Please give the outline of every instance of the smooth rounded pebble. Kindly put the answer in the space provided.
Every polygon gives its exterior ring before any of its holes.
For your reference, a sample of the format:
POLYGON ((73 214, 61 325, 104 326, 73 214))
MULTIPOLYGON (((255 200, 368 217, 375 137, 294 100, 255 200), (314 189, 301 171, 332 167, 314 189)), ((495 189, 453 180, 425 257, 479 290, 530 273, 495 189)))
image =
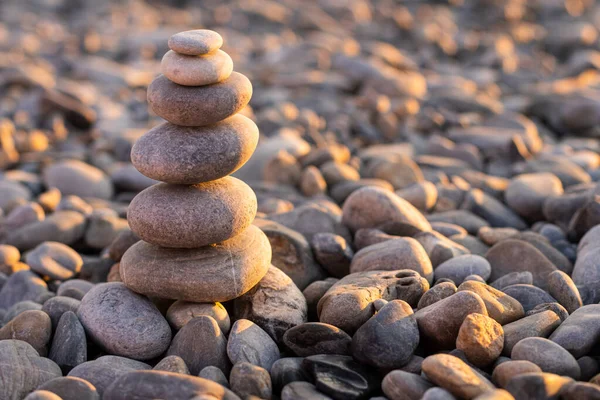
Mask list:
POLYGON ((259 132, 253 121, 241 114, 237 114, 225 120, 211 125, 200 127, 190 127, 178 126, 167 122, 153 128, 135 142, 131 152, 131 160, 136 169, 149 178, 172 184, 195 184, 219 179, 231 174, 244 165, 252 155, 258 142, 259 132))
POLYGON ((393 300, 384 305, 375 315, 358 329, 352 339, 352 354, 359 362, 380 368, 399 368, 408 363, 419 343, 420 338, 416 319, 410 306, 402 300, 393 300))
POLYGON ((138 360, 146 360, 156 357, 164 352, 169 345, 171 338, 171 330, 168 323, 160 313, 154 304, 145 297, 131 291, 122 282, 99 284, 89 291, 82 300, 78 309, 77 314, 89 337, 97 344, 111 354, 127 357, 138 360))
POLYGON ((173 185, 162 183, 153 186, 139 193, 131 202, 128 209, 128 221, 132 231, 145 241, 162 247, 177 248, 196 248, 221 242, 238 235, 250 225, 257 212, 257 199, 251 188, 242 181, 232 177, 226 177, 215 181, 207 182, 191 186, 173 185))
POLYGON ((449 391, 454 395, 460 398, 473 398, 485 392, 495 389, 495 386, 485 378, 460 359, 451 355, 445 354, 438 354, 426 357, 422 364, 423 372, 427 378, 437 385, 449 391))
POLYGON ((26 396, 24 400, 62 400, 59 396, 51 392, 43 390, 37 390, 33 392, 26 396))
POLYGON ((120 376, 108 387, 103 396, 103 400, 155 399, 184 400, 190 400, 194 399, 203 400, 213 399, 217 400, 240 400, 240 398, 232 392, 221 385, 206 379, 198 377, 162 371, 134 371, 120 376))
POLYGON ((158 76, 148 87, 147 97, 150 108, 159 116, 174 124, 184 126, 200 126, 209 125, 223 120, 238 112, 247 105, 252 95, 252 86, 247 77, 234 71, 230 77, 218 83, 200 87, 183 86, 172 82, 164 75, 158 76))
POLYGON ((40 355, 46 357, 48 350, 48 346, 52 332, 52 326, 50 318, 45 312, 38 310, 29 310, 21 313, 10 321, 0 329, 0 340, 14 339, 26 342, 32 346, 40 355))
POLYGON ((184 55, 171 50, 164 55, 161 62, 161 72, 171 81, 177 84, 187 86, 202 86, 217 83, 229 77, 233 70, 233 62, 230 56, 226 53, 220 50, 197 56, 184 55))
POLYGON ((230 374, 230 382, 231 390, 237 394, 242 398, 247 399, 257 398, 262 399, 270 399, 272 395, 272 382, 268 371, 261 367, 245 362, 241 362, 234 365, 230 374))
POLYGON ((6 243, 16 247, 22 251, 31 249, 47 241, 53 241, 63 243, 67 245, 72 245, 82 238, 85 232, 87 220, 84 215, 76 211, 57 211, 42 221, 29 224, 15 231, 9 232, 6 238, 6 243))
POLYGON ((225 334, 229 333, 231 324, 229 316, 224 306, 220 303, 200 303, 177 300, 168 309, 166 313, 166 319, 175 330, 179 330, 192 319, 201 315, 207 315, 213 317, 217 322, 221 330, 225 334))
POLYGON ((220 34, 214 31, 205 29, 198 29, 196 30, 190 30, 177 33, 171 36, 168 41, 168 45, 170 49, 178 53, 188 55, 203 55, 214 51, 220 48, 223 44, 223 39, 220 34))
POLYGON ((120 268, 121 278, 127 287, 137 292, 150 296, 204 303, 230 300, 238 297, 250 290, 263 278, 269 269, 271 253, 269 241, 259 228, 252 226, 233 238, 215 245, 194 249, 171 249, 155 246, 142 241, 137 243, 126 252, 121 261, 120 268))
POLYGON ((38 352, 30 345, 24 341, 9 339, 7 340, 0 340, 0 375, 2 383, 0 386, 0 399, 15 400, 23 399, 26 395, 34 390, 42 384, 57 377, 61 377, 62 373, 58 365, 49 359, 40 356, 38 352))
POLYGON ((530 337, 520 341, 512 348, 511 357, 514 360, 523 360, 530 361, 539 366, 544 372, 553 373, 559 375, 568 376, 574 379, 578 380, 581 373, 580 368, 575 358, 566 350, 552 341, 544 338, 536 337, 530 337))
POLYGON ((572 378, 549 373, 539 372, 529 372, 513 377, 508 383, 505 388, 516 400, 545 399, 557 399, 562 390, 570 385, 574 382, 572 378))
POLYGON ((420 309, 414 314, 417 320, 421 338, 435 348, 442 349, 451 349, 455 347, 456 339, 459 333, 460 328, 465 318, 472 313, 476 313, 488 315, 485 304, 478 294, 468 291, 459 292, 422 309, 420 309))
POLYGON ((64 160, 51 165, 44 170, 43 175, 44 182, 48 188, 58 188, 63 196, 74 195, 84 198, 89 197, 109 200, 112 198, 114 191, 112 183, 109 177, 102 170, 78 160, 64 160))
POLYGON ((162 371, 178 373, 187 375, 191 374, 184 360, 180 357, 176 355, 171 355, 167 356, 154 366, 153 370, 157 370, 162 371))
POLYGON ((26 254, 26 262, 31 269, 43 276, 47 276, 52 279, 63 280, 69 279, 79 272, 83 264, 83 260, 79 254, 67 245, 56 242, 44 242, 31 251, 26 254))
POLYGON ((104 392, 118 377, 125 375, 129 372, 140 370, 147 370, 151 369, 150 365, 142 362, 122 357, 110 355, 106 355, 90 361, 80 364, 69 372, 68 376, 84 379, 94 386, 102 399, 104 392))
POLYGON ((577 358, 581 357, 589 353, 595 345, 600 339, 600 305, 596 304, 592 304, 581 307, 571 314, 552 334, 549 339, 568 351, 577 358))
POLYGON ((54 393, 64 400, 99 400, 100 397, 95 387, 89 382, 83 379, 75 377, 68 376, 66 377, 61 377, 50 380, 38 387, 39 390, 45 390, 54 393))
POLYGON ((537 372, 542 372, 541 368, 532 362, 525 360, 510 360, 500 364, 493 370, 492 379, 494 383, 500 387, 504 388, 512 378, 524 373, 537 372))
POLYGON ((425 393, 434 386, 431 382, 420 375, 400 370, 394 370, 386 375, 383 380, 381 386, 382 390, 387 397, 392 400, 421 399, 425 393))
POLYGON ((421 213, 412 204, 398 196, 392 192, 378 187, 364 187, 353 192, 345 201, 343 207, 342 222, 354 232, 362 228, 376 228, 385 223, 395 222, 408 224, 419 230, 426 231, 432 230, 430 224, 421 213))
POLYGON ((352 259, 350 269, 350 273, 379 270, 380 271, 406 269, 415 271, 425 278, 431 283, 433 280, 433 270, 431 262, 423 246, 415 239, 408 237, 402 237, 371 245, 364 248, 357 252, 352 259))
POLYGON ((182 358, 188 367, 192 375, 197 375, 204 368, 211 365, 216 366, 226 373, 229 371, 229 361, 227 357, 227 340, 212 317, 206 316, 200 316, 193 319, 180 330, 175 336, 168 350, 167 355, 176 355, 182 358))
POLYGON ((233 364, 244 362, 259 366, 267 370, 270 370, 274 362, 280 358, 280 353, 276 343, 273 340, 264 330, 254 323, 246 319, 239 319, 234 324, 229 335, 227 345, 227 353, 230 360, 233 364))
POLYGON ((504 341, 503 355, 510 356, 513 347, 524 338, 533 337, 547 337, 562 323, 559 317, 555 312, 548 310, 523 318, 503 326, 505 340, 504 341))
POLYGON ((456 285, 460 285, 468 275, 477 275, 481 277, 486 281, 488 280, 491 274, 491 267, 488 261, 483 257, 471 254, 467 254, 454 257, 438 265, 435 269, 435 279, 447 278, 452 280, 456 285))

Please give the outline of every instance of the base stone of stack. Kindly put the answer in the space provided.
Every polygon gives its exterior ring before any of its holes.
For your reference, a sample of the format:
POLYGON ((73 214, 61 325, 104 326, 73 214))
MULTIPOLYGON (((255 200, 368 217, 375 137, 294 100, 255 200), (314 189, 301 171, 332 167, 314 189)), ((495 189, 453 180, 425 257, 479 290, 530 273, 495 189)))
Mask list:
POLYGON ((182 86, 170 81, 165 75, 158 76, 148 87, 147 97, 150 107, 157 115, 174 124, 184 126, 203 126, 215 123, 223 120, 238 112, 247 105, 252 95, 252 86, 248 78, 238 72, 233 72, 230 77, 216 84, 204 86, 182 86))
POLYGON ((256 285, 264 276, 269 269, 271 258, 271 248, 267 237, 260 229, 252 225, 248 229, 231 239, 218 244, 194 249, 172 249, 164 248, 140 241, 127 250, 121 261, 120 268, 122 282, 133 291, 154 297, 182 300, 194 302, 223 302, 239 297, 256 285))
POLYGON ((203 127, 184 127, 172 124, 167 122, 157 126, 138 139, 131 150, 131 160, 136 169, 147 177, 167 183, 178 184, 195 184, 215 180, 231 174, 241 167, 252 155, 258 143, 259 133, 257 126, 253 121, 243 115, 237 114, 221 122, 203 127))
POLYGON ((257 199, 251 188, 241 180, 229 176, 218 180, 189 186, 161 183, 150 187, 139 193, 130 204, 127 217, 131 230, 143 240, 158 246, 173 248, 197 248, 229 239, 241 233, 252 223, 257 211, 257 199))

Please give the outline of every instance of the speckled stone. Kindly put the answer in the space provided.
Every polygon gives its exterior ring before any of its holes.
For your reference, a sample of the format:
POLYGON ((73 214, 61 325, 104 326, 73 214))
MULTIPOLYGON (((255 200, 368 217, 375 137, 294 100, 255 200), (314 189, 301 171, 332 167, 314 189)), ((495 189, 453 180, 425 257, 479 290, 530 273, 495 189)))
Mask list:
POLYGON ((178 53, 188 55, 203 55, 214 51, 220 48, 223 44, 223 40, 220 34, 214 31, 205 29, 198 29, 196 30, 190 30, 177 33, 171 36, 168 41, 168 45, 170 49, 178 53))
POLYGON ((230 56, 226 53, 220 50, 197 56, 183 55, 171 50, 164 55, 161 62, 161 71, 168 79, 177 84, 187 86, 202 86, 217 83, 229 77, 233 70, 233 62, 230 56))
POLYGON ((257 145, 259 133, 257 128, 253 121, 243 115, 237 114, 223 121, 205 127, 182 127, 167 122, 157 126, 144 135, 134 144, 131 154, 132 163, 141 173, 153 179, 174 184, 194 184, 218 179, 233 173, 249 159, 257 145))
POLYGON ((192 186, 172 185, 161 183, 144 190, 133 199, 128 208, 128 221, 131 228, 142 240, 162 247, 179 248, 197 248, 211 244, 218 243, 238 235, 248 227, 256 215, 257 207, 256 197, 251 188, 242 181, 232 177, 226 177, 215 181, 207 182, 192 186))
POLYGON ((263 278, 270 266, 271 252, 268 239, 260 229, 255 226, 251 226, 240 234, 229 240, 210 246, 194 249, 169 249, 156 246, 140 241, 129 249, 122 258, 120 266, 121 279, 132 290, 150 296, 198 302, 211 302, 232 300, 247 292, 263 278))
POLYGON ((185 126, 202 126, 221 121, 238 112, 247 105, 252 95, 252 86, 247 77, 234 71, 230 77, 218 83, 206 86, 198 87, 183 86, 172 82, 164 75, 160 75, 152 82, 148 88, 147 96, 150 107, 157 115, 174 124, 185 126))

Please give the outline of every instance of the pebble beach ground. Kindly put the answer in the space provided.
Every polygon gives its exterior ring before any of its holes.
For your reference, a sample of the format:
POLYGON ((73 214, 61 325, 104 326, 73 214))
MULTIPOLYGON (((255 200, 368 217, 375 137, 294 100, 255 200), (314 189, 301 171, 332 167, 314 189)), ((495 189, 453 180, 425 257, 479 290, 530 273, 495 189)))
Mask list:
POLYGON ((0 400, 219 400, 256 399, 307 400, 600 399, 600 7, 594 0, 281 0, 126 1, 66 0, 4 0, 0 2, 0 400))

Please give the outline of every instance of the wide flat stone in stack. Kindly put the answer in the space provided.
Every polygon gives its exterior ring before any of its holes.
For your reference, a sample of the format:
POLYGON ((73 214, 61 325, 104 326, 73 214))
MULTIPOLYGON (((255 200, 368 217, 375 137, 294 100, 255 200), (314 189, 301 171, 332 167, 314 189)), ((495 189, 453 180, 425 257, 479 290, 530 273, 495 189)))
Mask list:
POLYGON ((271 259, 271 249, 268 239, 261 230, 251 224, 257 212, 257 199, 252 189, 239 179, 228 176, 245 164, 257 147, 259 131, 253 121, 237 113, 250 101, 253 86, 244 75, 234 72, 232 59, 220 49, 223 42, 220 34, 207 30, 193 30, 176 34, 169 39, 170 50, 165 54, 161 66, 163 74, 156 78, 148 89, 148 101, 154 112, 167 121, 149 131, 136 142, 131 151, 132 164, 144 175, 162 182, 139 193, 130 204, 128 218, 130 227, 142 240, 128 250, 121 260, 121 277, 126 286, 135 291, 150 296, 196 302, 219 302, 237 298, 258 283, 268 270, 271 259))

